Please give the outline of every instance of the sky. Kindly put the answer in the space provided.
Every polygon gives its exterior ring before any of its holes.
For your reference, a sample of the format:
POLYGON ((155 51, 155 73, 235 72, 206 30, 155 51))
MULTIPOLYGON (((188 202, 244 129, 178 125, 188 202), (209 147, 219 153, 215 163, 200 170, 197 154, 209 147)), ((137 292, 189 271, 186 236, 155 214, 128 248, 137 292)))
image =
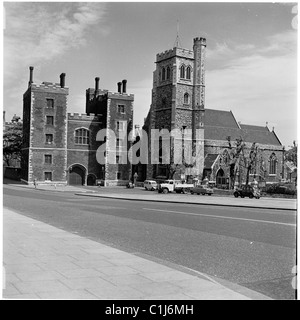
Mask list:
POLYGON ((59 76, 62 72, 66 73, 66 84, 69 88, 68 112, 85 113, 85 90, 95 86, 95 77, 100 77, 99 88, 117 92, 117 82, 127 79, 127 93, 134 93, 134 124, 142 125, 147 114, 151 103, 151 94, 156 54, 173 48, 178 31, 181 47, 192 50, 194 37, 205 37, 207 42, 206 61, 206 89, 205 108, 232 111, 237 121, 246 124, 273 127, 282 144, 288 149, 297 138, 297 3, 212 2, 40 2, 3 2, 3 108, 6 112, 6 121, 10 121, 14 113, 22 117, 23 95, 28 86, 29 74, 29 66, 34 66, 33 79, 36 84, 44 81, 59 82, 59 76))

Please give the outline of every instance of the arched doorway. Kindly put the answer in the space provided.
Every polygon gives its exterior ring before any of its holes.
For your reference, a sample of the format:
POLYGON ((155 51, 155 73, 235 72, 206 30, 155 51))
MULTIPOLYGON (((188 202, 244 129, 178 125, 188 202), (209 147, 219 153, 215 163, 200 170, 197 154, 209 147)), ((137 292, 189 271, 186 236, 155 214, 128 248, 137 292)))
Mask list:
POLYGON ((69 185, 84 185, 85 181, 85 173, 86 171, 84 167, 80 165, 72 165, 69 169, 69 182, 68 180, 69 185))
POLYGON ((220 168, 217 173, 216 178, 216 185, 221 187, 222 185, 226 185, 226 178, 224 172, 222 168, 220 168))
POLYGON ((94 174, 89 174, 87 178, 87 185, 90 186, 95 186, 96 184, 96 178, 94 174))

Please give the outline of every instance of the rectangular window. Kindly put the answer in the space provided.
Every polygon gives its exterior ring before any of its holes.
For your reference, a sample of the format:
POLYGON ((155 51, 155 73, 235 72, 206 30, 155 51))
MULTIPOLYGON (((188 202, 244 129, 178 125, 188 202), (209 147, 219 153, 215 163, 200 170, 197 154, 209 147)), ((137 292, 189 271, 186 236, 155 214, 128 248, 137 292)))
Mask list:
POLYGON ((122 140, 123 139, 117 138, 116 140, 116 144, 117 148, 121 148, 123 143, 122 140))
POLYGON ((46 116, 46 124, 49 125, 53 125, 54 123, 54 117, 52 116, 46 116))
POLYGON ((125 129, 125 123, 127 122, 123 121, 117 121, 116 125, 117 127, 117 131, 124 131, 125 129))
POLYGON ((45 160, 45 164, 52 164, 52 155, 45 155, 44 162, 45 160))
POLYGON ((54 108, 54 99, 46 99, 47 103, 47 108, 54 108))
POLYGON ((45 179, 45 181, 52 181, 52 172, 46 172, 44 173, 45 179))
POLYGON ((46 134, 46 144, 52 144, 53 142, 53 134, 46 134))
POLYGON ((121 172, 117 172, 117 179, 120 180, 121 178, 121 172))
POLYGON ((119 164, 120 162, 120 156, 118 154, 116 157, 116 164, 119 164))
POLYGON ((89 144, 89 131, 87 129, 81 128, 83 129, 77 129, 75 132, 75 144, 82 144, 84 145, 89 144))
POLYGON ((118 105, 118 113, 120 113, 124 114, 125 112, 125 106, 123 105, 118 105))

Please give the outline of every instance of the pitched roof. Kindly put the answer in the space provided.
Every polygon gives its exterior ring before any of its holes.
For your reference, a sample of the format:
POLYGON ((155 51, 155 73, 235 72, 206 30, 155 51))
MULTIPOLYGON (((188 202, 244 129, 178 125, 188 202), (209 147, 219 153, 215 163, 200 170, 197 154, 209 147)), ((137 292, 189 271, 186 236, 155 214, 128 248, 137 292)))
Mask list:
POLYGON ((269 132, 269 130, 267 126, 258 126, 254 125, 240 124, 241 129, 250 130, 256 130, 265 132, 269 132))
POLYGON ((206 169, 210 169, 218 156, 218 154, 207 154, 204 160, 204 168, 206 169))
POLYGON ((231 141, 235 141, 238 138, 242 138, 246 142, 262 144, 281 146, 281 143, 275 133, 276 132, 271 131, 266 127, 250 125, 242 124, 239 126, 234 116, 231 111, 223 111, 219 110, 205 109, 204 122, 204 136, 205 140, 217 140, 226 141, 228 136, 230 136, 231 141))
POLYGON ((237 123, 231 111, 216 110, 210 109, 205 109, 204 118, 204 125, 207 126, 213 126, 231 128, 239 128, 237 123))

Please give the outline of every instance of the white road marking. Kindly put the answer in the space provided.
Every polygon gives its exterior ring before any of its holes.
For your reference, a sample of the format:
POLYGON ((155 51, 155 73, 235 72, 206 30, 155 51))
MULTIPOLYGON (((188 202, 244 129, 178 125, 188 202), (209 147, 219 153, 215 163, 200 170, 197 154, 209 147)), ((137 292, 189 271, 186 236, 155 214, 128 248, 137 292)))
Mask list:
POLYGON ((270 221, 262 220, 250 219, 234 217, 221 216, 217 215, 212 215, 196 213, 182 212, 178 211, 164 210, 159 209, 143 208, 145 210, 153 211, 157 211, 167 213, 175 213, 179 214, 197 216, 201 216, 213 218, 230 219, 234 220, 238 220, 254 222, 267 223, 271 224, 275 224, 291 226, 296 227, 296 224, 287 223, 270 221))

